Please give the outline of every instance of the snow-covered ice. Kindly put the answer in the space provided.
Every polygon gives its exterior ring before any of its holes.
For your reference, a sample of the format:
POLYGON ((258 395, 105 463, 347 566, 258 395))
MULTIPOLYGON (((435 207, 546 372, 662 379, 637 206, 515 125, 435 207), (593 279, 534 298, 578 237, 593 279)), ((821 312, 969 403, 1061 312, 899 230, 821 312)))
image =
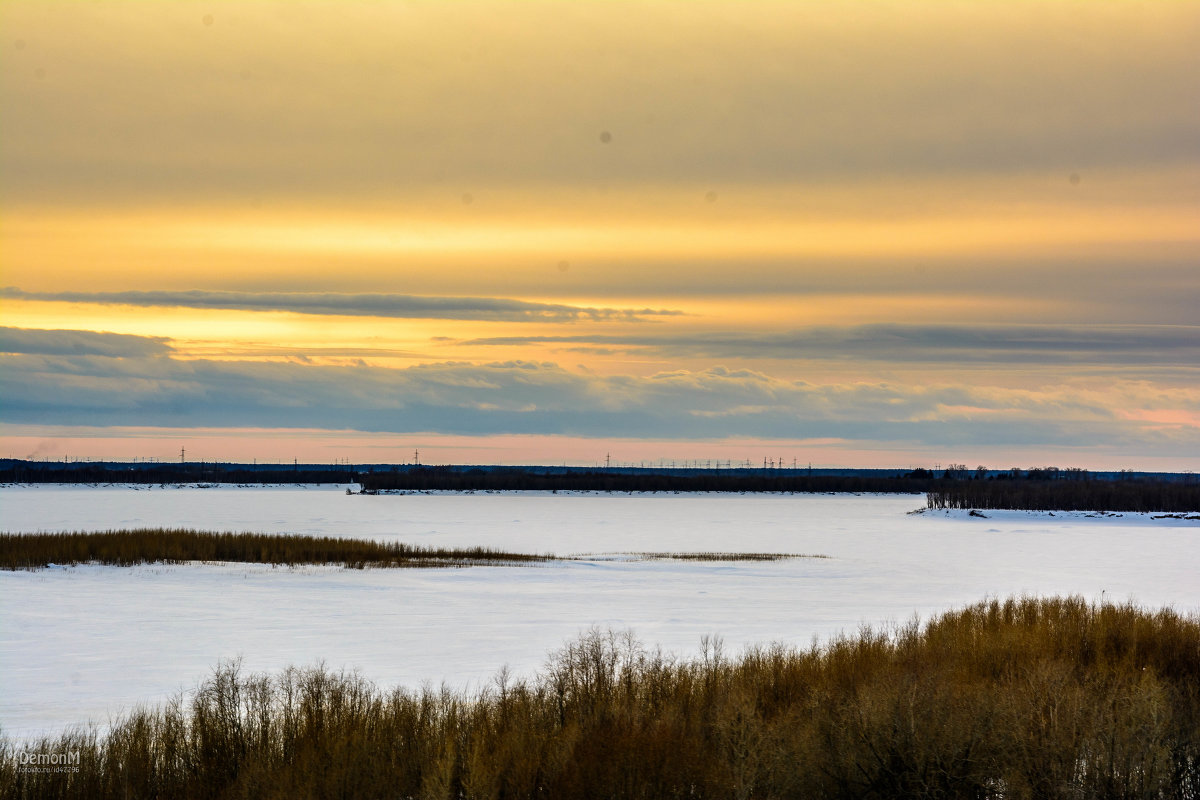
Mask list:
POLYGON ((25 736, 89 721, 104 724, 113 714, 194 687, 219 660, 241 655, 251 671, 325 662, 328 667, 356 669, 379 684, 480 686, 504 663, 521 673, 536 670, 549 652, 591 626, 633 629, 644 642, 691 654, 704 634, 721 634, 728 649, 776 640, 806 647, 812 638, 932 613, 992 596, 1069 593, 1200 612, 1200 520, 1139 516, 985 511, 987 518, 942 511, 909 514, 925 502, 917 495, 459 494, 345 495, 345 487, 271 487, 183 489, 65 486, 0 487, 0 531, 15 532, 157 526, 354 536, 422 544, 488 547, 563 555, 594 554, 595 559, 522 567, 398 570, 196 564, 123 568, 90 565, 31 572, 0 572, 0 725, 8 735, 25 736), (647 551, 728 551, 824 554, 830 558, 755 562, 692 562, 613 560, 611 554, 647 551))

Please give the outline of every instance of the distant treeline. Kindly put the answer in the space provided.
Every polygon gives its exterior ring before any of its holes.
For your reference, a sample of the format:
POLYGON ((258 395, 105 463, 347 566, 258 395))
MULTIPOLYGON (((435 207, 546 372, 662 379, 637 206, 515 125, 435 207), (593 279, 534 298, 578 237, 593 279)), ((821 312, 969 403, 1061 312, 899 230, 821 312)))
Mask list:
POLYGON ((640 468, 529 467, 448 465, 440 466, 396 465, 255 465, 220 463, 167 463, 43 462, 0 460, 0 483, 269 484, 361 484, 364 491, 517 491, 844 493, 926 493, 929 508, 1200 512, 1200 479, 1189 473, 1090 473, 1086 470, 1049 467, 998 471, 955 464, 936 470, 861 470, 640 468))
POLYGON ((365 491, 396 490, 426 491, 509 490, 643 492, 837 492, 921 493, 938 484, 930 473, 885 477, 810 475, 791 471, 731 471, 701 470, 678 472, 645 470, 624 472, 589 470, 546 472, 515 469, 494 470, 429 467, 399 472, 378 472, 359 475, 359 479, 365 491))
POLYGON ((1200 512, 1200 483, 1194 482, 1139 480, 1098 481, 1094 480, 1044 480, 1021 478, 1004 480, 984 480, 943 481, 927 492, 927 507, 935 509, 1006 509, 1064 511, 1181 512, 1200 512))
POLYGON ((840 475, 812 475, 802 471, 739 470, 725 471, 700 470, 684 472, 583 470, 548 472, 512 468, 488 470, 433 467, 363 474, 358 477, 365 491, 473 491, 506 490, 648 492, 910 493, 926 493, 930 508, 1013 508, 1035 510, 1200 511, 1200 483, 1185 476, 1142 478, 1118 475, 1115 479, 1094 479, 1086 471, 1045 468, 1002 472, 972 471, 951 466, 940 475, 925 469, 889 476, 840 475))
POLYGON ((500 798, 522 800, 821 798, 969 798, 980 800, 1195 798, 1200 795, 1200 621, 1174 613, 1068 599, 995 600, 891 631, 864 630, 806 650, 761 646, 730 658, 712 640, 690 661, 646 648, 630 635, 593 631, 566 645, 533 677, 498 674, 493 684, 468 694, 441 688, 384 690, 358 675, 317 667, 256 676, 224 663, 194 692, 154 709, 141 707, 103 728, 79 727, 34 741, 0 740, 0 798, 180 798, 500 798), (59 759, 67 769, 30 767, 59 759))
POLYGON ((65 464, 54 462, 7 461, 0 467, 0 483, 120 483, 153 484, 213 483, 236 484, 263 483, 318 483, 329 484, 354 482, 354 472, 346 467, 303 465, 262 467, 234 464, 169 463, 128 465, 99 462, 78 462, 65 464))

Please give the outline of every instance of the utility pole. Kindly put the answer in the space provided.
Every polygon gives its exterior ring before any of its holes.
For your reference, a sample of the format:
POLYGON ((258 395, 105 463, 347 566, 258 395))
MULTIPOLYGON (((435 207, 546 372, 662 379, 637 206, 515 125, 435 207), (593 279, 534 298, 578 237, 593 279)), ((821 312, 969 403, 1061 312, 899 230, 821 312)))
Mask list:
POLYGON ((414 465, 418 466, 420 465, 419 456, 419 449, 414 449, 414 465))
POLYGON ((181 464, 185 463, 185 456, 186 452, 185 448, 181 447, 180 456, 181 460, 181 464))
POLYGON ((606 470, 611 468, 611 453, 606 453, 606 457, 605 466, 606 470))

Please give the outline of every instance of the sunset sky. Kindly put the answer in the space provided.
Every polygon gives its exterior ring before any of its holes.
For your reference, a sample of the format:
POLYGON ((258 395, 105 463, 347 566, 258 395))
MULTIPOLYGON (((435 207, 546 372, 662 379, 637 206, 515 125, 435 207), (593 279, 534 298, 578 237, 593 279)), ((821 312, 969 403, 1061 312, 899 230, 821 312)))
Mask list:
POLYGON ((2 2, 0 29, 0 456, 43 458, 192 459, 406 462, 417 447, 427 463, 576 463, 775 458, 824 466, 1041 465, 1182 470, 1200 467, 1200 2, 233 2, 2 2))

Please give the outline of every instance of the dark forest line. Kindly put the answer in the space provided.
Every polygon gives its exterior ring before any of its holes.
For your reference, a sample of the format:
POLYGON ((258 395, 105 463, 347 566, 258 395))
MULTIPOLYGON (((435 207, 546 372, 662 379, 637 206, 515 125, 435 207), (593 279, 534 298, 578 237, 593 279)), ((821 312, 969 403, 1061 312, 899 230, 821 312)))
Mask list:
POLYGON ((398 472, 379 472, 360 475, 359 479, 364 491, 574 491, 627 492, 700 492, 921 493, 936 485, 936 479, 921 475, 908 475, 892 477, 828 476, 765 471, 729 472, 702 470, 684 472, 579 470, 551 472, 513 469, 495 470, 470 469, 462 470, 431 467, 398 472))
POLYGON ((923 469, 893 476, 809 475, 804 472, 740 471, 731 472, 697 471, 686 473, 640 472, 616 472, 590 470, 550 473, 516 470, 453 470, 432 467, 393 473, 374 473, 360 476, 364 491, 492 491, 515 490, 538 491, 828 493, 925 493, 930 508, 1185 512, 1200 511, 1200 482, 1186 475, 1175 478, 1119 476, 1115 479, 1093 479, 1087 472, 1044 469, 986 474, 979 472, 947 470, 940 476, 923 469))
POLYGON ((763 493, 925 493, 929 508, 1182 512, 1200 512, 1200 480, 1192 473, 1090 473, 1084 470, 1049 467, 998 471, 953 464, 944 469, 886 470, 774 469, 522 467, 451 465, 256 465, 209 463, 178 463, 32 462, 0 459, 0 483, 140 484, 145 485, 359 484, 363 492, 448 491, 748 492, 763 493))
POLYGON ((961 481, 942 484, 927 491, 927 507, 934 509, 954 509, 1066 511, 1163 512, 1200 512, 1200 483, 1153 481, 1036 481, 1027 479, 1003 481, 961 481))
POLYGON ((0 483, 112 484, 117 483, 142 484, 343 484, 355 482, 356 474, 350 467, 321 465, 266 466, 213 463, 141 463, 134 465, 103 462, 35 462, 10 460, 0 463, 0 483))

